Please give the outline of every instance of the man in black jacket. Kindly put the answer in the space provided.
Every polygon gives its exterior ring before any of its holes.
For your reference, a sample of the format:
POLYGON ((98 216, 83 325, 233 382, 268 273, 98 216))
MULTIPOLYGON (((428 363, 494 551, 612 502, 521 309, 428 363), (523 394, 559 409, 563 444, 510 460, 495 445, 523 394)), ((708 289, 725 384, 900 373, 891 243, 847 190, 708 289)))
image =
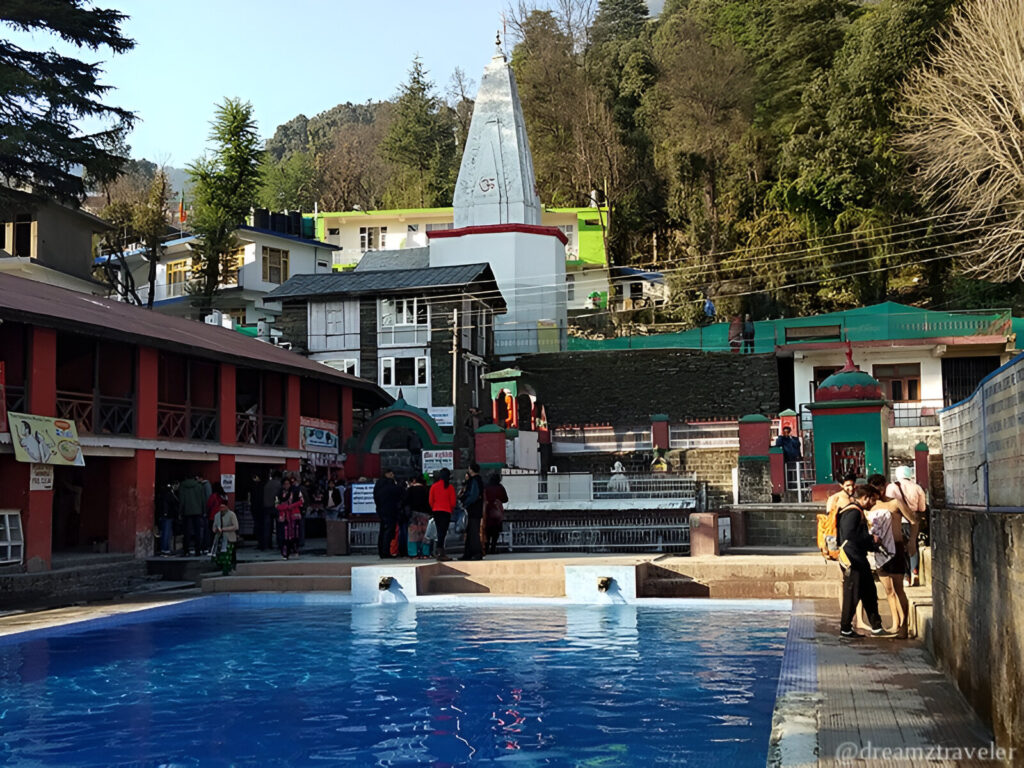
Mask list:
POLYGON ((373 493, 376 511, 380 521, 380 527, 378 541, 378 552, 381 559, 388 559, 392 557, 390 550, 403 500, 403 490, 396 481, 393 469, 388 468, 384 470, 383 476, 376 482, 373 493))
POLYGON ((461 498, 462 503, 465 508, 467 516, 467 521, 465 545, 462 560, 483 560, 483 552, 481 533, 483 514, 483 493, 484 489, 479 465, 474 461, 469 466, 461 498))
POLYGON ((870 486, 860 485, 855 488, 852 497, 852 503, 839 511, 837 523, 839 546, 849 560, 849 567, 844 567, 843 593, 840 636, 846 638, 864 637, 853 629, 852 622, 858 603, 863 605, 872 628, 872 635, 885 635, 878 611, 877 594, 867 553, 878 549, 879 539, 869 533, 864 511, 872 506, 875 492, 870 486))

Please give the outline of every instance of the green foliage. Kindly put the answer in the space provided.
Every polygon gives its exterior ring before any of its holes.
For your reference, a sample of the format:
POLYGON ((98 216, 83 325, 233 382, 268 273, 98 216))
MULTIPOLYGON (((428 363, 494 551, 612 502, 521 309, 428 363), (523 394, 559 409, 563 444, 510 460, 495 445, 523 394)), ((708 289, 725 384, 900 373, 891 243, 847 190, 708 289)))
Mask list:
POLYGON ((293 210, 312 211, 317 200, 316 179, 317 173, 315 157, 311 152, 295 152, 276 162, 269 153, 265 155, 261 171, 261 184, 259 192, 259 201, 260 205, 271 210, 293 210))
POLYGON ((392 186, 389 196, 395 205, 406 206, 431 207, 450 204, 454 191, 457 169, 455 138, 455 120, 452 112, 434 92, 434 85, 428 78, 419 57, 413 60, 408 82, 403 84, 395 104, 395 114, 388 133, 380 145, 381 154, 400 169, 402 183, 392 186))
POLYGON ((210 134, 214 147, 211 153, 194 162, 188 169, 193 185, 194 204, 193 230, 199 239, 193 260, 193 273, 199 275, 195 303, 204 311, 209 309, 212 297, 230 268, 227 257, 235 245, 233 231, 242 224, 257 200, 260 178, 260 161, 262 154, 250 103, 229 98, 217 107, 210 134))
MULTIPOLYGON (((59 54, 54 50, 30 51, 5 39, 0 39, 0 92, 3 104, 0 114, 0 209, 10 202, 1 187, 21 189, 64 202, 79 203, 86 193, 79 166, 93 179, 108 181, 116 177, 127 156, 124 138, 136 118, 133 113, 107 103, 108 86, 100 83, 101 66, 59 54), (95 119, 108 126, 93 133, 81 133, 79 123, 85 119, 95 119)), ((6 0, 0 8, 0 24, 17 31, 55 35, 64 41, 93 52, 106 48, 116 54, 130 50, 135 43, 121 34, 121 25, 127 16, 115 10, 89 7, 83 0, 6 0)))

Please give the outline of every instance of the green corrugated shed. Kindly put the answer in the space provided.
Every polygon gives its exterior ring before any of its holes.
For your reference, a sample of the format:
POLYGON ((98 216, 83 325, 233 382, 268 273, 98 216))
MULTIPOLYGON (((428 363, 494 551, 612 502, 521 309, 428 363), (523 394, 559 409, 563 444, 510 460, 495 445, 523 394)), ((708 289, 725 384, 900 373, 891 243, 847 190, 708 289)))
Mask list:
MULTIPOLYGON (((755 353, 772 353, 777 344, 793 344, 829 341, 869 341, 981 335, 1007 335, 1024 333, 1024 319, 1012 317, 1009 312, 969 313, 945 312, 923 309, 891 302, 871 306, 806 317, 755 322, 755 353)), ((569 339, 569 351, 672 348, 728 351, 728 321, 681 332, 643 336, 623 337, 605 340, 569 339)))

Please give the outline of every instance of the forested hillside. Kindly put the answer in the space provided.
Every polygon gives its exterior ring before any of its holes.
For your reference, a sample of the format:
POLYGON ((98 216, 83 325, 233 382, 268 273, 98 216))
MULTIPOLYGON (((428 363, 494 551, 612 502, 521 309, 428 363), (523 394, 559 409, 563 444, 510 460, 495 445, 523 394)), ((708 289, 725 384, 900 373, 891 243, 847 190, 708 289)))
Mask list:
MULTIPOLYGON (((664 319, 693 320, 705 295, 715 299, 720 315, 745 310, 763 317, 833 310, 892 298, 939 308, 1009 306, 1021 297, 1020 259, 1015 246, 992 235, 992 228, 1015 220, 1024 188, 1024 160, 1012 149, 1023 136, 1021 115, 955 102, 977 100, 956 81, 955 61, 969 72, 981 50, 998 50, 1003 59, 984 68, 988 97, 1005 106, 1018 103, 1024 54, 1015 36, 1005 46, 994 38, 1019 21, 1021 0, 962 3, 951 0, 669 0, 658 18, 650 20, 644 0, 558 0, 550 11, 522 2, 509 9, 509 49, 526 118, 541 200, 553 206, 609 205, 608 234, 613 264, 651 266, 668 274, 676 299, 664 319), (993 142, 983 152, 971 152, 972 136, 993 142), (983 17, 995 8, 1002 15, 987 25, 983 17), (955 112, 984 125, 964 125, 955 112)), ((441 93, 417 59, 394 99, 366 105, 343 104, 311 119, 301 116, 279 127, 267 146, 262 202, 270 207, 338 209, 450 205, 476 84, 458 71, 441 93)))

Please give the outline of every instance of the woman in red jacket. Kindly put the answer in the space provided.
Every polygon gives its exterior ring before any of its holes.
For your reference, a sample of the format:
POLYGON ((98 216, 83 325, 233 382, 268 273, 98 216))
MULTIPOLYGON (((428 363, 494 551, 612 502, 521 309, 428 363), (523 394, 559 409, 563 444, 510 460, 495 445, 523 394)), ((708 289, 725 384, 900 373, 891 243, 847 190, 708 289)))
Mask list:
POLYGON ((437 532, 437 561, 444 561, 448 559, 444 552, 445 539, 456 503, 456 495, 454 487, 450 481, 451 474, 449 469, 443 467, 439 472, 437 480, 432 484, 429 494, 429 502, 437 532))

